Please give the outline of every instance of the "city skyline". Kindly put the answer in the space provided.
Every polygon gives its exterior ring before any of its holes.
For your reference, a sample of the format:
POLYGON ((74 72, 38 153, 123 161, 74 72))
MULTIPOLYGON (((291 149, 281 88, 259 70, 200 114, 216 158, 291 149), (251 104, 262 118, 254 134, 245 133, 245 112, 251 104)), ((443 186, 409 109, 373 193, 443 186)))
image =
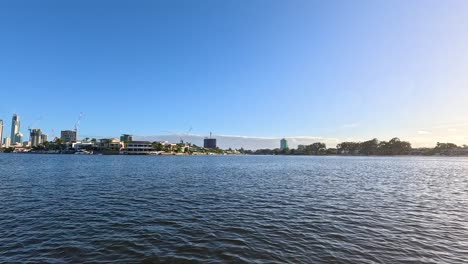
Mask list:
MULTIPOLYGON (((54 135, 49 135, 37 126, 33 127, 29 126, 26 136, 21 132, 20 125, 21 116, 13 112, 11 126, 11 134, 20 135, 21 142, 15 142, 9 137, 5 136, 2 140, 8 139, 9 145, 21 144, 29 141, 31 146, 41 144, 49 139, 53 141, 55 137, 59 138, 69 143, 77 141, 82 141, 87 138, 90 139, 94 138, 98 140, 103 139, 117 139, 120 137, 121 141, 129 141, 128 139, 133 138, 136 140, 141 140, 153 142, 161 141, 174 142, 178 142, 182 141, 195 144, 202 146, 207 146, 206 140, 213 137, 214 142, 208 145, 217 146, 216 140, 219 139, 219 146, 223 149, 233 148, 240 149, 240 148, 257 150, 256 149, 270 148, 273 149, 278 148, 278 142, 281 146, 278 149, 293 148, 297 148, 301 145, 307 145, 318 142, 326 144, 329 147, 334 147, 340 143, 350 141, 363 142, 372 138, 357 140, 351 138, 343 139, 307 136, 285 137, 250 137, 235 135, 223 135, 210 133, 205 135, 190 133, 176 133, 156 135, 135 135, 124 133, 118 135, 96 136, 82 135, 78 133, 77 125, 80 121, 75 124, 75 129, 53 130, 54 135), (36 141, 30 137, 37 137, 36 141), (13 130, 13 124, 17 127, 13 130)), ((431 148, 437 143, 454 143, 453 141, 449 142, 440 141, 436 142, 431 142, 423 146, 415 145, 410 141, 415 148, 431 148)), ((6 129, 4 123, 1 128, 6 129)), ((379 138, 382 140, 390 140, 383 138, 379 138)), ((457 144, 463 146, 467 144, 457 144)), ((0 125, 2 120, 0 117, 0 125)))
POLYGON ((387 140, 395 136, 411 142, 417 147, 431 147, 437 142, 452 142, 459 145, 468 144, 468 109, 463 99, 468 96, 467 55, 468 37, 466 33, 468 3, 464 1, 425 1, 423 8, 416 0, 399 4, 359 1, 350 3, 299 1, 293 3, 251 1, 231 2, 205 1, 201 3, 143 1, 136 5, 129 5, 122 1, 79 2, 75 4, 52 1, 23 5, 19 3, 1 3, 0 30, 4 40, 0 45, 0 86, 18 93, 0 105, 0 119, 4 119, 4 137, 10 133, 10 115, 16 111, 21 115, 22 134, 27 135, 25 128, 40 128, 45 134, 58 136, 61 130, 72 130, 80 112, 84 113, 79 137, 116 137, 125 133, 143 137, 184 134, 193 126, 192 135, 207 135, 211 130, 217 135, 232 136, 237 143, 243 139, 261 141, 266 138, 322 139, 330 142, 351 140, 362 141, 375 137, 387 140))

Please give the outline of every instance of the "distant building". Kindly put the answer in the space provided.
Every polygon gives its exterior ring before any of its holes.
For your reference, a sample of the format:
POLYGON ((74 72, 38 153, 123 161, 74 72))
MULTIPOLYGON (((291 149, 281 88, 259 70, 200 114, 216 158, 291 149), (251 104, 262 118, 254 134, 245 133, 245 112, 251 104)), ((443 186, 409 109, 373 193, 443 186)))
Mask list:
POLYGON ((92 148, 94 145, 94 143, 90 142, 74 142, 76 143, 72 143, 72 148, 76 151, 77 151, 88 148, 92 148))
POLYGON ((14 144, 17 145, 21 145, 21 143, 23 140, 23 134, 21 132, 17 132, 19 133, 16 133, 15 137, 15 141, 14 144))
POLYGON ((24 141, 22 144, 22 146, 26 148, 31 147, 31 141, 24 141))
POLYGON ((211 138, 212 137, 208 138, 205 138, 204 141, 204 148, 211 149, 216 149, 217 147, 217 142, 216 138, 211 138))
POLYGON ((48 136, 45 134, 41 134, 41 143, 43 144, 48 141, 48 136))
POLYGON ((14 140, 16 135, 19 131, 20 125, 19 116, 16 115, 18 114, 13 114, 12 120, 11 133, 11 137, 12 143, 16 143, 15 142, 14 140))
POLYGON ((5 148, 9 148, 11 145, 11 138, 7 137, 6 137, 3 142, 4 142, 4 146, 5 148))
POLYGON ((120 140, 116 138, 111 138, 113 139, 100 139, 100 148, 108 150, 118 151, 125 146, 124 145, 120 140))
POLYGON ((0 149, 3 141, 3 120, 0 119, 0 149))
POLYGON ((128 134, 122 134, 120 138, 120 141, 126 143, 132 142, 133 140, 133 136, 128 134))
POLYGON ((288 143, 286 139, 284 138, 280 140, 280 150, 288 149, 289 147, 288 148, 288 143))
POLYGON ((306 147, 305 145, 298 145, 297 150, 302 151, 304 151, 306 147))
POLYGON ((20 133, 20 119, 18 115, 17 114, 13 114, 12 120, 11 133, 11 144, 15 145, 17 144, 22 144, 23 134, 20 133))
POLYGON ((42 144, 42 133, 40 129, 33 129, 30 131, 30 135, 31 147, 35 147, 41 144, 42 144))
POLYGON ((72 143, 77 141, 77 135, 76 131, 70 130, 63 130, 65 131, 61 131, 61 139, 63 143, 72 143))
POLYGON ((125 154, 136 155, 145 155, 150 154, 155 151, 154 150, 152 146, 152 143, 148 141, 131 141, 133 142, 126 143, 124 148, 122 152, 125 154))

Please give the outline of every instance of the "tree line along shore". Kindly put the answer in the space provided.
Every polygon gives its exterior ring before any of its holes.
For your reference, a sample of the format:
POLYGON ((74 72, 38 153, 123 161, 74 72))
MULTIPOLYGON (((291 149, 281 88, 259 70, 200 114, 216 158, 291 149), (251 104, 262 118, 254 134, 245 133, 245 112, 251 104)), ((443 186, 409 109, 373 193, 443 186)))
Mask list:
POLYGON ((260 149, 253 151, 248 150, 246 151, 242 150, 241 152, 246 154, 261 155, 337 155, 360 156, 403 156, 407 155, 424 156, 468 156, 468 146, 465 145, 461 146, 451 143, 442 143, 438 142, 434 148, 413 148, 410 142, 400 140, 399 138, 394 138, 389 141, 380 141, 376 138, 363 142, 344 142, 340 143, 334 148, 327 148, 326 143, 318 142, 308 145, 300 145, 295 149, 286 148, 282 149, 278 148, 274 149, 260 149))

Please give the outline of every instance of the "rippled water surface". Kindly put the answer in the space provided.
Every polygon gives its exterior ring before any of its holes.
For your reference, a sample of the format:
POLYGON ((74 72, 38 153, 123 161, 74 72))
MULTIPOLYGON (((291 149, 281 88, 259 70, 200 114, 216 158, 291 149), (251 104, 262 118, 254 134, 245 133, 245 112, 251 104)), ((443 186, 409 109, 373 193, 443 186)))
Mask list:
POLYGON ((241 156, 171 157, 149 156, 101 156, 0 154, 0 262, 98 263, 102 262, 125 263, 410 263, 468 263, 468 158, 393 158, 241 156))

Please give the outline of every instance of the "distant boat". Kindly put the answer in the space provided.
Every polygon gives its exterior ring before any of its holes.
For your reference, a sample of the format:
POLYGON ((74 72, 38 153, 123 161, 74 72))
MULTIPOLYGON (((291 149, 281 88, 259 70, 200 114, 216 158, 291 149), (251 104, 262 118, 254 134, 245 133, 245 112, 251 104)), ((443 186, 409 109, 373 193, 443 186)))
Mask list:
POLYGON ((93 154, 93 152, 89 152, 84 150, 79 150, 77 151, 73 154, 78 155, 89 155, 93 154))

